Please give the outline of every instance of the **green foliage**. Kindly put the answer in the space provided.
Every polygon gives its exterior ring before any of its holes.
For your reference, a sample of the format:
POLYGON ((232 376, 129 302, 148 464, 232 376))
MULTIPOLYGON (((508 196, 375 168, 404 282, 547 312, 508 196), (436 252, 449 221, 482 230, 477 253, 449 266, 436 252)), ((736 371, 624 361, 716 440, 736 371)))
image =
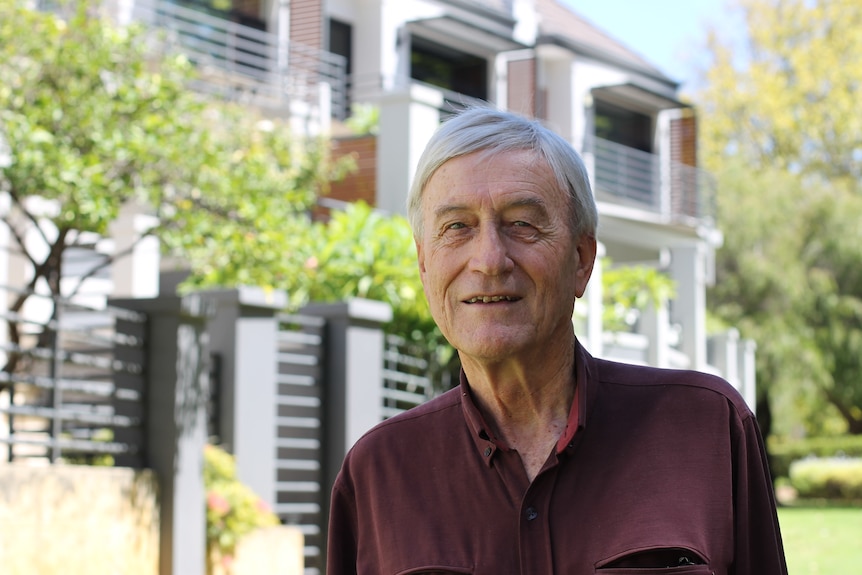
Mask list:
POLYGON ((234 457, 221 448, 211 445, 206 445, 204 453, 204 483, 206 491, 206 536, 208 556, 221 559, 233 557, 236 546, 242 537, 259 528, 278 525, 278 518, 253 491, 237 479, 234 457))
POLYGON ((761 405, 768 399, 778 434, 794 434, 800 426, 809 434, 843 431, 862 434, 862 252, 858 249, 862 235, 862 195, 859 188, 862 165, 857 89, 862 81, 862 64, 850 56, 861 44, 862 10, 858 2, 847 0, 804 1, 738 0, 736 4, 745 22, 743 42, 711 34, 709 44, 712 61, 706 75, 706 85, 697 98, 702 107, 701 140, 704 161, 719 177, 719 227, 725 231, 725 244, 717 255, 717 281, 708 298, 712 313, 758 343, 757 376, 761 405))
POLYGON ((791 483, 801 498, 816 498, 854 500, 862 500, 862 458, 838 458, 822 459, 812 458, 794 462, 790 467, 790 477, 791 483))
POLYGON ((355 135, 376 134, 379 132, 379 107, 368 104, 362 104, 354 103, 351 107, 351 115, 345 122, 347 126, 355 135))
POLYGON ((777 477, 789 477, 790 466, 795 461, 813 457, 821 458, 844 457, 862 458, 862 436, 843 435, 832 437, 816 437, 797 440, 779 440, 772 437, 769 442, 769 450, 772 472, 777 477))
POLYGON ((412 232, 406 219, 400 216, 385 216, 373 210, 362 201, 348 205, 343 211, 335 212, 327 223, 319 225, 318 242, 308 268, 308 299, 316 301, 333 301, 353 296, 384 301, 393 306, 396 321, 415 322, 418 328, 428 327, 430 316, 420 280, 412 232))
POLYGON ((738 11, 744 24, 744 38, 731 39, 712 32, 709 42, 712 63, 707 72, 707 98, 703 99, 706 123, 702 132, 702 146, 710 162, 725 154, 744 156, 754 168, 772 167, 797 173, 816 173, 827 179, 862 177, 858 135, 862 129, 862 119, 858 112, 857 93, 862 73, 862 62, 853 55, 862 51, 862 37, 858 34, 862 21, 862 7, 857 0, 734 0, 729 7, 738 11))
POLYGON ((606 331, 629 331, 641 312, 649 308, 658 306, 669 301, 674 297, 676 288, 675 283, 670 277, 654 268, 643 266, 625 266, 613 267, 611 260, 606 259, 603 263, 602 281, 603 287, 603 326, 606 331))
POLYGON ((157 198, 165 184, 174 179, 195 185, 200 165, 178 161, 206 147, 206 134, 196 134, 190 121, 202 113, 202 105, 190 96, 183 83, 190 73, 189 63, 182 58, 165 58, 156 72, 150 70, 138 29, 111 28, 89 14, 89 2, 80 2, 72 18, 64 21, 52 15, 20 9, 18 1, 0 1, 0 74, 5 79, 0 90, 0 125, 12 153, 10 165, 2 169, 4 185, 16 205, 26 211, 24 200, 31 195, 58 201, 59 210, 50 218, 58 229, 72 229, 104 233, 123 203, 134 197, 157 198))
POLYGON ((275 232, 267 238, 250 234, 246 239, 246 245, 224 255, 223 259, 191 278, 189 287, 221 286, 251 283, 286 290, 290 299, 289 306, 294 311, 310 302, 334 302, 356 297, 384 301, 393 307, 392 331, 413 339, 423 339, 432 350, 441 340, 431 318, 421 285, 411 229, 404 217, 386 215, 374 210, 363 202, 347 204, 343 210, 333 211, 328 222, 313 221, 308 213, 297 214, 286 220, 280 233, 275 232))
MULTIPOLYGON (((0 188, 9 193, 13 209, 4 212, 4 222, 32 270, 31 287, 44 278, 55 294, 60 292, 62 253, 77 242, 82 231, 104 234, 123 206, 130 204, 156 215, 158 224, 141 235, 158 235, 166 251, 189 262, 195 275, 212 284, 226 276, 240 283, 271 285, 249 261, 259 262, 257 269, 285 259, 303 261, 299 248, 312 229, 305 215, 330 182, 350 167, 347 162, 330 163, 328 142, 293 137, 283 121, 263 119, 248 108, 202 97, 188 86, 196 71, 184 57, 160 52, 157 33, 134 27, 117 27, 98 17, 92 1, 76 2, 71 16, 64 20, 52 14, 28 10, 13 0, 0 0, 0 121, 0 132, 10 155, 0 168, 0 188), (48 249, 35 249, 23 239, 36 223, 48 249), (44 209, 33 198, 53 200, 54 211, 44 209)), ((15 312, 23 306, 23 299, 10 306, 15 312)), ((112 254, 104 264, 124 255, 112 254)))

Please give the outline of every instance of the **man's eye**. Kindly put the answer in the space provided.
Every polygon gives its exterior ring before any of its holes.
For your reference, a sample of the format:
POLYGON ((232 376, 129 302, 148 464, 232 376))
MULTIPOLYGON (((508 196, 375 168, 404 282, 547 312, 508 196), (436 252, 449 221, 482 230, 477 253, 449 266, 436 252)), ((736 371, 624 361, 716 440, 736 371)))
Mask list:
POLYGON ((513 226, 518 227, 529 227, 532 225, 527 222, 523 221, 518 220, 520 221, 517 221, 513 222, 513 226))
POLYGON ((463 229, 466 225, 461 222, 457 222, 449 224, 445 228, 447 229, 453 229, 451 230, 463 229))

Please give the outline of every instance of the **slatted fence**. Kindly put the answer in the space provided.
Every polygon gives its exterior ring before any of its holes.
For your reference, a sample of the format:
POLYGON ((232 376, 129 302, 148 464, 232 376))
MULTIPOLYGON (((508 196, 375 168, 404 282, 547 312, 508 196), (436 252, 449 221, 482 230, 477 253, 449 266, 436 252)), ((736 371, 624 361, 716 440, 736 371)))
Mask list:
POLYGON ((25 296, 45 319, 32 319, 40 314, 24 314, 8 311, 0 314, 2 368, 0 374, 0 445, 4 445, 6 461, 38 460, 83 463, 101 462, 134 467, 143 466, 145 315, 113 307, 95 309, 59 298, 22 292, 4 286, 1 290, 10 302, 25 296))
POLYGON ((432 362, 427 352, 418 346, 410 343, 401 336, 390 334, 386 336, 386 347, 384 351, 383 411, 384 417, 390 417, 423 403, 432 397, 434 390, 432 375, 432 362))
POLYGON ((325 459, 324 444, 324 387, 323 376, 326 320, 318 317, 284 314, 279 317, 277 394, 276 399, 277 419, 276 512, 284 523, 299 526, 305 537, 305 556, 306 574, 320 573, 322 569, 326 520, 325 513, 328 496, 324 489, 323 463, 325 459))

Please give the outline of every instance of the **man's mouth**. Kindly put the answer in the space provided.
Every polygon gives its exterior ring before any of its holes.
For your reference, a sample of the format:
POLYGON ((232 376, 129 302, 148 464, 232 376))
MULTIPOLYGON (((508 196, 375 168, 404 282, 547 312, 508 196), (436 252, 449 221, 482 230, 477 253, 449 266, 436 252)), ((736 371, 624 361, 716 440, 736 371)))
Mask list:
POLYGON ((465 303, 471 304, 476 303, 494 303, 503 301, 507 302, 511 302, 518 301, 520 298, 512 296, 478 296, 465 300, 465 303))

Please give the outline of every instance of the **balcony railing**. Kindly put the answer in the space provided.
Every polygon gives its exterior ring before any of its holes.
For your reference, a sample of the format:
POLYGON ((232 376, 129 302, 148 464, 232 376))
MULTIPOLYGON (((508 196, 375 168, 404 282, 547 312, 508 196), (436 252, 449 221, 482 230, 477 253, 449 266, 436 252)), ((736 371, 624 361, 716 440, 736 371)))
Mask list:
POLYGON ((332 115, 341 117, 346 109, 347 91, 346 61, 344 57, 308 46, 281 39, 278 35, 216 17, 163 0, 135 0, 127 18, 164 32, 166 41, 188 57, 202 70, 200 88, 227 98, 254 95, 260 99, 268 99, 274 106, 286 106, 295 101, 305 102, 312 107, 320 103, 321 91, 328 85, 332 115))
POLYGON ((711 220, 715 215, 715 181, 709 173, 697 168, 674 162, 663 162, 660 156, 624 146, 601 138, 594 138, 585 151, 592 159, 595 191, 597 198, 609 200, 644 209, 663 216, 673 221, 711 220))

